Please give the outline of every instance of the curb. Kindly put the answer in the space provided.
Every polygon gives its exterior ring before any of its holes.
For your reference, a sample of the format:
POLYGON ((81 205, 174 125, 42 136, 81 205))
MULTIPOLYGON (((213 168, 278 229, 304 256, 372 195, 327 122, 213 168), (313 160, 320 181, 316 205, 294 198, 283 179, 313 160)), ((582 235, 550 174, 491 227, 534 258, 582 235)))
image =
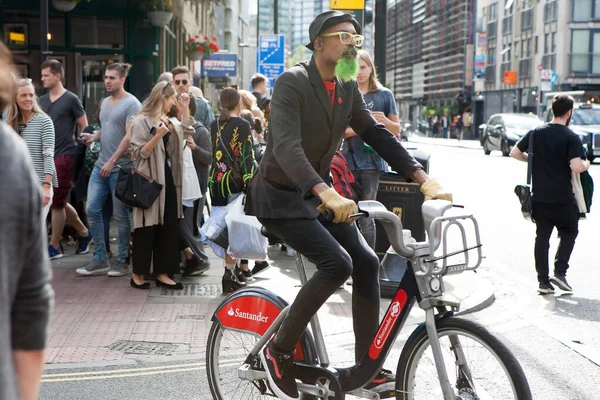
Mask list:
POLYGON ((452 142, 447 142, 447 140, 454 140, 452 139, 435 139, 431 138, 431 139, 420 136, 414 135, 410 139, 404 147, 408 147, 408 144, 413 143, 424 144, 444 147, 448 147, 461 148, 471 150, 481 150, 481 146, 475 147, 464 145, 459 142, 456 143, 452 142))

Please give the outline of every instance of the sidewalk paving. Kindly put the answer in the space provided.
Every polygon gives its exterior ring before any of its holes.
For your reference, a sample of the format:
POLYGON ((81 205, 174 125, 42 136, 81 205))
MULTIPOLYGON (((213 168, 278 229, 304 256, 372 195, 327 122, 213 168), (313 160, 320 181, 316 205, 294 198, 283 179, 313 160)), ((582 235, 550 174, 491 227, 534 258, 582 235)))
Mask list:
POLYGON ((481 144, 479 140, 462 140, 454 139, 436 138, 424 136, 422 133, 418 132, 419 133, 413 133, 409 139, 408 143, 405 143, 405 147, 410 147, 410 143, 419 143, 440 146, 463 148, 467 149, 482 150, 481 144))
MULTIPOLYGON (((182 279, 186 289, 178 291, 154 287, 147 291, 133 289, 129 285, 130 276, 120 277, 95 276, 91 277, 80 276, 74 271, 92 260, 92 248, 87 255, 74 255, 75 246, 65 246, 65 258, 52 261, 55 302, 46 354, 46 362, 49 368, 61 368, 77 363, 87 366, 128 363, 138 360, 161 362, 178 358, 204 358, 212 314, 224 298, 221 292, 222 262, 207 248, 212 267, 202 276, 182 279)), ((327 345, 337 349, 353 350, 351 304, 351 285, 336 292, 319 312, 327 345)), ((271 268, 258 276, 252 284, 267 287, 291 303, 299 289, 295 260, 276 248, 271 248, 269 253, 271 268)), ((493 290, 488 282, 474 274, 466 274, 445 278, 447 290, 463 302, 462 312, 474 311, 489 305, 493 299, 493 290)), ((410 334, 411 326, 423 321, 422 310, 415 308, 402 334, 410 334)), ((390 301, 382 298, 381 315, 385 313, 390 301)), ((354 351, 345 351, 351 364, 354 351)))

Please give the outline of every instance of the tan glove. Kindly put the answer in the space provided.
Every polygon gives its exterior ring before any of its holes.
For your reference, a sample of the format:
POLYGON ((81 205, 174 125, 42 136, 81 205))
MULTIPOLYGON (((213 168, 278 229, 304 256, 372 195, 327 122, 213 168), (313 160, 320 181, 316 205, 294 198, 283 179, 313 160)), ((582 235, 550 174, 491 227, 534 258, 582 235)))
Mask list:
POLYGON ((429 178, 422 184, 420 189, 425 197, 425 201, 430 200, 436 199, 441 200, 446 200, 452 202, 453 198, 452 194, 444 189, 440 183, 436 178, 429 178))
POLYGON ((328 188, 319 195, 322 203, 317 209, 318 211, 323 212, 327 209, 333 211, 335 217, 333 221, 335 223, 345 222, 351 224, 354 222, 348 218, 350 215, 358 213, 358 209, 356 203, 353 201, 345 198, 338 194, 336 190, 332 188, 328 188))

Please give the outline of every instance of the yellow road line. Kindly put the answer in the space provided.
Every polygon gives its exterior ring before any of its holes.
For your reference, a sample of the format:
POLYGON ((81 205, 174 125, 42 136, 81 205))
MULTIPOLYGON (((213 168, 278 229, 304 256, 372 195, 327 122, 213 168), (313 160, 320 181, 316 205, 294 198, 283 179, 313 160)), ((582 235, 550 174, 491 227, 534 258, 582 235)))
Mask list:
POLYGON ((45 378, 40 381, 43 383, 61 382, 74 381, 99 380, 104 379, 111 379, 152 375, 182 372, 201 370, 205 367, 195 367, 193 368, 170 369, 168 370, 160 370, 126 374, 95 376, 70 377, 55 379, 51 379, 45 378))
POLYGON ((117 374, 126 372, 139 371, 148 371, 157 370, 172 369, 184 367, 191 367, 204 366, 204 363, 191 363, 189 364, 182 364, 162 366, 155 367, 137 368, 127 369, 109 370, 103 371, 83 372, 73 373, 51 374, 47 374, 43 375, 43 379, 49 378, 52 379, 56 377, 66 377, 85 376, 90 375, 113 374, 117 374))

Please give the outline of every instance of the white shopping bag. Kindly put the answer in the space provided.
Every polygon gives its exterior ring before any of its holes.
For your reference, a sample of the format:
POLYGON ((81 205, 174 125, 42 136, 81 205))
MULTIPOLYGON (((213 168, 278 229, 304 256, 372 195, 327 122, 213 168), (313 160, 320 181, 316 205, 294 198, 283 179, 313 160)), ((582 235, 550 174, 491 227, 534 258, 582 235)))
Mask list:
POLYGON ((255 216, 247 216, 244 211, 245 195, 241 195, 227 206, 228 211, 225 220, 227 225, 229 244, 227 251, 232 258, 237 259, 264 260, 267 255, 267 248, 268 244, 267 239, 262 235, 261 230, 262 226, 255 216))

